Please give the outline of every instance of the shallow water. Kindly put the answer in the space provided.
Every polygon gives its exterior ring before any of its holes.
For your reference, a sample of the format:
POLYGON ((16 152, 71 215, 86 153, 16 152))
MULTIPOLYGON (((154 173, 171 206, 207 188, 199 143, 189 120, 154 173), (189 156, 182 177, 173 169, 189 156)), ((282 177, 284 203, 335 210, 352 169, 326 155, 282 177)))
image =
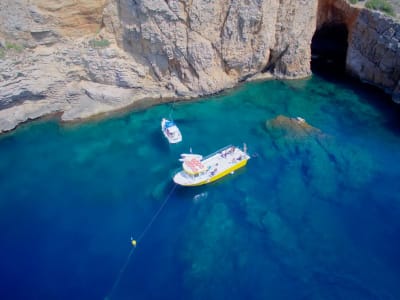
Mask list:
POLYGON ((226 94, 198 101, 161 105, 142 111, 128 113, 103 120, 71 126, 62 126, 55 121, 34 122, 0 138, 0 277, 0 299, 333 299, 400 299, 400 166, 400 111, 381 93, 361 85, 315 77, 298 81, 271 81, 247 84, 226 94), (245 141, 252 157, 245 168, 214 184, 195 188, 177 188, 138 244, 126 268, 121 270, 132 248, 130 239, 139 237, 163 203, 173 186, 171 177, 179 167, 178 155, 192 148, 195 153, 208 154, 228 144, 242 145, 245 141), (266 125, 266 121, 275 119, 279 115, 290 117, 302 116, 314 129, 306 136, 266 125), (169 146, 160 131, 160 120, 172 112, 173 117, 182 131, 183 143, 169 146), (111 290, 120 273, 121 278, 111 290))

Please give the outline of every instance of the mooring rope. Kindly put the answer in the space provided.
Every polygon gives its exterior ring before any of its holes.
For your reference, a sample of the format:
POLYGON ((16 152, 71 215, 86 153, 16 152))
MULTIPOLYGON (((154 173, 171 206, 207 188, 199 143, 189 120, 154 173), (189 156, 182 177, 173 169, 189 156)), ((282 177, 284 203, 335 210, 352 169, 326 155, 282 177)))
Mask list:
POLYGON ((136 244, 140 242, 143 238, 154 222, 164 207, 174 191, 178 184, 174 184, 167 196, 151 219, 150 221, 136 240, 135 246, 132 245, 132 249, 130 251, 124 264, 121 268, 111 289, 109 293, 105 298, 105 300, 109 300, 114 291, 118 285, 126 269, 129 264, 131 257, 134 252, 136 248, 136 244))
POLYGON ((137 242, 138 242, 142 239, 156 219, 171 196, 173 192, 177 186, 177 184, 174 184, 167 196, 163 203, 162 203, 160 207, 157 211, 153 216, 151 220, 145 228, 139 237, 138 236, 137 242))

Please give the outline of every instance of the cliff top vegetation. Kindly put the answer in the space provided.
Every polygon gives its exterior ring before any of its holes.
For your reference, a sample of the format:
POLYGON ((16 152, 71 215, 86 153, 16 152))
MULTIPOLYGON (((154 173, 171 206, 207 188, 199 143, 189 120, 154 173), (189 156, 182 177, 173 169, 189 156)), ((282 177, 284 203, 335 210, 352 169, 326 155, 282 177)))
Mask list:
POLYGON ((400 0, 366 0, 368 1, 362 0, 349 0, 350 3, 365 7, 373 10, 377 10, 385 13, 391 16, 398 18, 400 17, 400 0))

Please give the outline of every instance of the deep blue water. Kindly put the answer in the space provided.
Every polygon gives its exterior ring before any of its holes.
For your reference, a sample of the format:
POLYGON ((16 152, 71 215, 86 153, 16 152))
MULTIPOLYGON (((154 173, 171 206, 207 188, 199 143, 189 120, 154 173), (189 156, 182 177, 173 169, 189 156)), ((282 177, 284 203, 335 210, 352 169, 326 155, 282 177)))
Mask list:
POLYGON ((38 121, 22 126, 14 132, 0 137, 0 299, 304 299, 400 299, 400 110, 381 93, 366 86, 314 77, 298 81, 271 81, 247 84, 233 91, 212 98, 160 106, 76 125, 61 125, 55 120, 38 121), (160 213, 138 244, 114 289, 112 288, 132 248, 130 239, 140 236, 173 187, 171 177, 179 167, 178 155, 192 148, 195 153, 208 154, 227 144, 241 145, 245 141, 253 157, 245 168, 214 184, 195 188, 176 188, 160 213), (172 106, 174 118, 183 133, 184 142, 169 146, 160 131, 160 120, 170 114, 172 106), (301 116, 314 128, 307 134, 280 127, 278 115, 289 117, 301 116))

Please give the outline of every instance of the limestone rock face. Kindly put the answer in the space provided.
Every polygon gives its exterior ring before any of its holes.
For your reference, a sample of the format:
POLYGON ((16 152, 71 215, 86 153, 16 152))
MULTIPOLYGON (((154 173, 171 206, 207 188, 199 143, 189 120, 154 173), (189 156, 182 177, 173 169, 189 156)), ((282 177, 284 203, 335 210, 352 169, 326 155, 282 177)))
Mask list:
POLYGON ((366 10, 362 10, 351 31, 346 65, 349 71, 362 80, 380 87, 393 95, 393 100, 400 103, 400 24, 392 19, 380 13, 366 10))
POLYGON ((105 0, 18 0, 12 1, 10 0, 0 1, 0 39, 6 39, 13 42, 17 42, 31 48, 44 44, 49 45, 58 42, 64 37, 79 37, 100 30, 105 0))
POLYGON ((65 121, 71 121, 118 109, 148 99, 158 99, 159 103, 161 97, 171 98, 176 95, 157 81, 153 80, 148 67, 130 59, 122 49, 111 46, 105 49, 94 49, 88 46, 85 41, 77 41, 73 43, 59 43, 51 47, 41 46, 29 51, 7 54, 5 60, 0 60, 0 131, 6 131, 15 128, 19 123, 55 112, 61 113, 61 119, 65 121))
POLYGON ((51 0, 53 1, 45 0, 32 0, 30 2, 39 12, 45 19, 49 20, 61 35, 66 36, 64 35, 77 37, 100 30, 105 0, 51 0))
POLYGON ((50 113, 59 112, 62 120, 70 121, 117 109, 136 103, 162 101, 178 97, 188 98, 214 93, 233 86, 240 81, 267 71, 277 76, 294 78, 310 75, 310 43, 316 25, 317 0, 239 0, 223 1, 195 0, 191 1, 163 0, 5 0, 0 2, 0 101, 0 131, 10 130, 22 122, 50 113), (92 40, 106 41, 106 46, 96 47, 92 40))
POLYGON ((318 1, 302 0, 280 0, 276 26, 275 39, 276 43, 272 50, 270 65, 275 65, 273 72, 280 77, 301 77, 311 74, 310 67, 311 50, 310 47, 312 37, 315 31, 317 6, 318 1))
POLYGON ((336 24, 341 23, 345 24, 350 29, 358 16, 360 9, 351 5, 345 0, 320 0, 318 4, 317 29, 318 29, 324 24, 336 24))
POLYGON ((379 12, 360 8, 351 5, 345 0, 320 0, 318 5, 317 24, 317 29, 326 26, 342 24, 347 28, 348 34, 348 45, 346 59, 346 69, 353 75, 363 81, 381 88, 391 95, 394 101, 400 103, 400 33, 400 26, 399 22, 379 12))
POLYGON ((280 76, 289 77, 306 76, 310 74, 310 43, 315 26, 317 1, 294 1, 260 0, 248 1, 234 0, 229 2, 198 0, 188 2, 155 0, 133 1, 123 0, 118 2, 108 1, 105 11, 104 22, 107 29, 114 33, 120 46, 135 57, 139 56, 152 66, 155 77, 166 79, 176 78, 189 90, 199 94, 214 92, 232 85, 238 81, 267 69, 280 76))

